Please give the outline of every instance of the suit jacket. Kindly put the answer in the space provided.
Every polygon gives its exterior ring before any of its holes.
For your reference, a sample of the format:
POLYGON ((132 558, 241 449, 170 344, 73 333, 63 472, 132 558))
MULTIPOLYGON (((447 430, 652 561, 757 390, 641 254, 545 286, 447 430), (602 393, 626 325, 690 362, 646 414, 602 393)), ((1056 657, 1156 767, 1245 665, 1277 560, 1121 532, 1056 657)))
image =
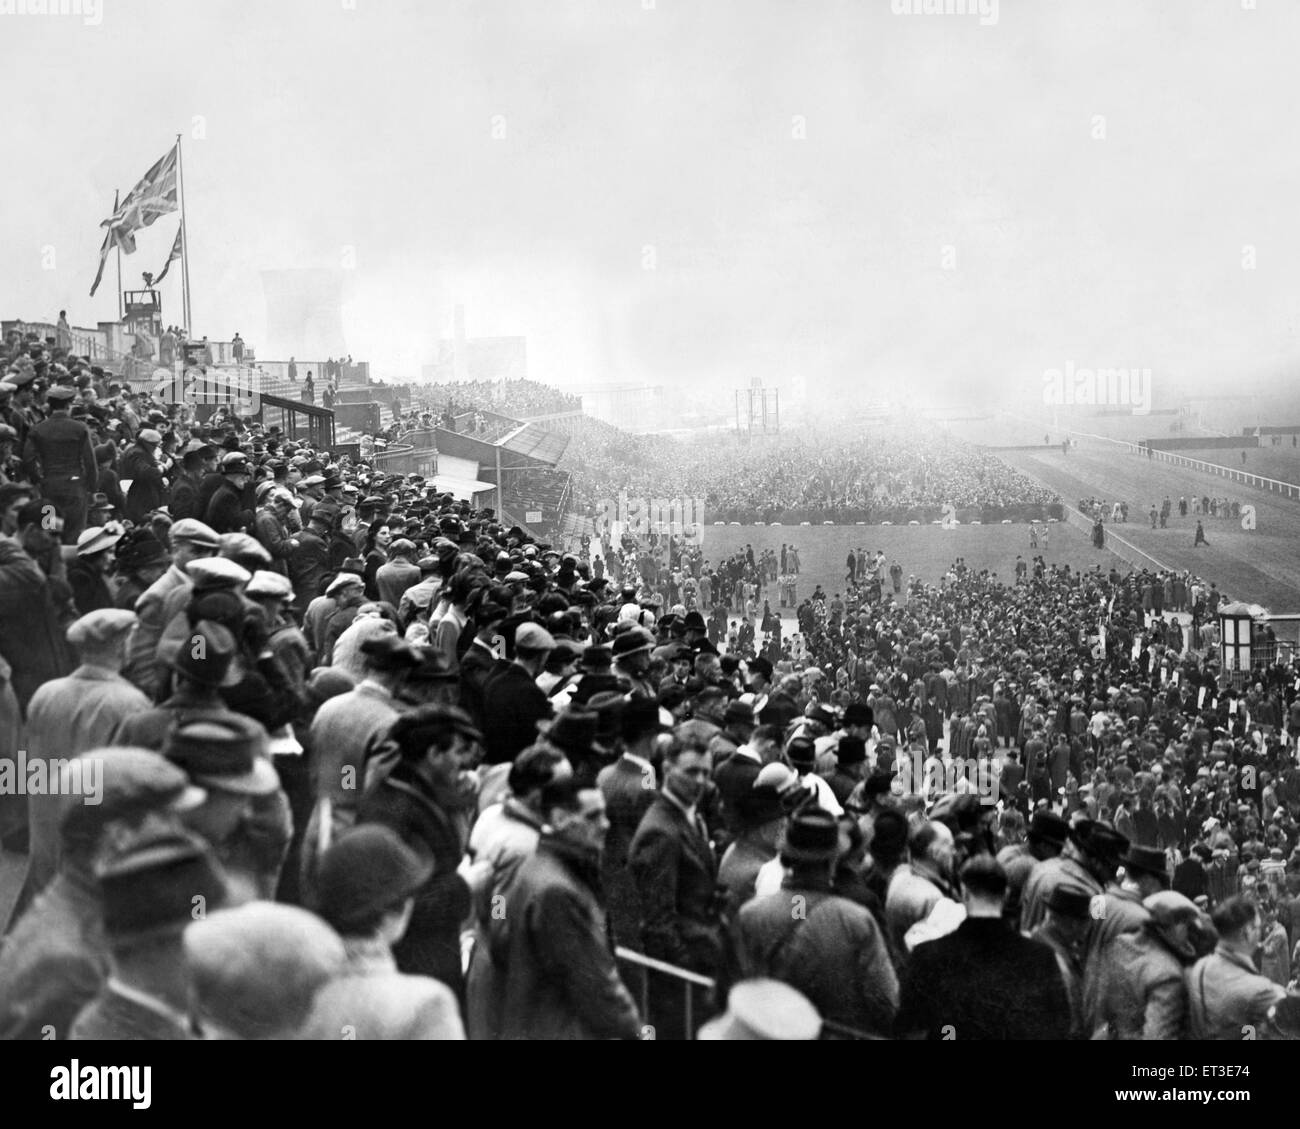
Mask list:
POLYGON ((661 791, 644 815, 629 849, 629 867, 634 879, 641 910, 641 941, 645 954, 707 975, 716 971, 721 953, 721 927, 717 907, 716 862, 700 815, 692 825, 680 806, 661 791))
POLYGON ((484 694, 486 683, 497 674, 502 672, 509 664, 499 659, 485 646, 475 641, 469 647, 460 662, 460 679, 461 705, 479 725, 483 725, 484 694))
POLYGON ((512 761, 525 748, 537 740, 536 722, 552 717, 552 706, 546 696, 524 669, 512 662, 487 681, 484 688, 485 760, 490 764, 512 761))
POLYGON ((951 1037, 961 1040, 1063 1040, 1069 1036, 1070 1004, 1054 951, 1047 945, 1023 936, 1001 918, 967 918, 952 934, 918 945, 911 955, 903 979, 895 1031, 899 1036, 921 1033, 933 1041, 951 1037))

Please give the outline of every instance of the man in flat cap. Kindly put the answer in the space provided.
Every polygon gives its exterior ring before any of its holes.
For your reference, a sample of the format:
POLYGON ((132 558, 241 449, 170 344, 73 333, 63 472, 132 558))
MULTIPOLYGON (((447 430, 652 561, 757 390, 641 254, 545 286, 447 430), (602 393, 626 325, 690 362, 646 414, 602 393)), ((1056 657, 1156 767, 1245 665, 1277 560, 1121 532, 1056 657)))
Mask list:
POLYGON ((72 760, 67 771, 60 825, 61 859, 57 875, 20 918, 0 951, 0 1039, 66 1038, 77 1013, 96 995, 108 974, 108 957, 103 931, 101 904, 93 867, 106 838, 123 827, 138 826, 149 818, 182 812, 203 799, 203 793, 191 787, 184 773, 153 751, 125 747, 93 749, 72 760), (99 803, 89 803, 87 784, 97 782, 99 803))
POLYGON ((103 910, 103 926, 109 952, 108 979, 73 1024, 70 1037, 77 1040, 190 1040, 188 989, 182 935, 200 906, 204 914, 222 908, 226 899, 225 877, 208 844, 201 838, 163 820, 126 834, 114 843, 95 867, 103 910))
POLYGON ((187 926, 183 940, 192 991, 192 1019, 204 1038, 216 1040, 280 1040, 297 1038, 309 1018, 317 993, 346 967, 346 951, 342 940, 322 919, 304 909, 259 901, 215 912, 187 926))
MULTIPOLYGON (((67 629, 67 639, 80 657, 80 665, 68 676, 46 682, 34 693, 27 711, 26 750, 29 765, 39 761, 54 766, 58 761, 104 744, 124 720, 150 707, 149 699, 121 675, 130 635, 137 622, 134 612, 116 609, 102 609, 81 617, 67 629)), ((27 796, 29 824, 29 861, 25 900, 29 900, 52 879, 58 868, 60 796, 34 793, 27 796)))
POLYGON ((322 856, 317 884, 316 912, 340 934, 347 952, 347 966, 317 993, 311 1015, 298 1036, 304 1039, 336 1040, 345 1038, 368 1039, 464 1040, 465 1034, 456 997, 450 989, 433 978, 399 973, 391 946, 401 940, 410 925, 416 893, 433 877, 433 860, 409 847, 393 829, 377 823, 365 823, 347 830, 322 856))
POLYGON ((514 661, 487 681, 483 691, 484 716, 490 723, 486 733, 486 759, 491 765, 510 761, 536 738, 536 723, 550 718, 553 712, 551 703, 535 682, 555 646, 554 637, 538 623, 527 622, 519 625, 514 636, 514 661))
POLYGON ((172 546, 171 563, 166 572, 140 596, 135 606, 140 625, 130 645, 128 662, 124 674, 146 693, 155 698, 161 690, 165 675, 158 661, 157 650, 160 639, 174 612, 168 614, 168 597, 176 591, 186 594, 173 601, 177 608, 186 603, 194 582, 186 569, 193 560, 215 556, 219 547, 219 537, 213 529, 193 518, 182 518, 173 524, 169 533, 172 546))
POLYGON ((30 481, 39 484, 43 497, 57 505, 64 516, 63 541, 65 545, 74 544, 85 526, 87 506, 90 497, 97 489, 97 465, 91 433, 85 423, 70 417, 70 406, 75 393, 71 387, 55 386, 46 394, 51 409, 49 417, 34 426, 27 435, 23 453, 24 464, 30 481))
POLYGON ((417 651, 395 636, 387 635, 361 643, 364 677, 354 688, 321 704, 311 724, 310 746, 316 753, 312 772, 314 805, 302 851, 302 878, 304 889, 311 890, 320 851, 355 822, 365 784, 368 765, 378 753, 400 711, 396 695, 421 660, 417 651))

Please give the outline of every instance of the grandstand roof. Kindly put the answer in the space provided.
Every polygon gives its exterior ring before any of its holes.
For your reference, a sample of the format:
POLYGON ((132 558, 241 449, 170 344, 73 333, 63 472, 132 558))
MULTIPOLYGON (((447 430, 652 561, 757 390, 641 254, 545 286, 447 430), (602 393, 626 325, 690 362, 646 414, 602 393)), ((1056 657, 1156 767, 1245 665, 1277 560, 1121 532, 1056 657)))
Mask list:
POLYGON ((502 448, 531 459, 553 466, 559 462, 569 442, 569 437, 561 433, 549 430, 543 424, 527 423, 504 436, 499 443, 502 448))

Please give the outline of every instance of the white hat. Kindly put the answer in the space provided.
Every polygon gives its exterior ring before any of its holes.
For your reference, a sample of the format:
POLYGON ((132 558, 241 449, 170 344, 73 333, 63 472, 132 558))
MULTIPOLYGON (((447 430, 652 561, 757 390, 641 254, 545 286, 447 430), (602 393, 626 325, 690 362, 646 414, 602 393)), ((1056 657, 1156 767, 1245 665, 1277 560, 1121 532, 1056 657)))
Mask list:
POLYGON ((86 529, 79 535, 76 545, 76 553, 79 557, 92 555, 106 550, 117 544, 125 533, 119 529, 115 531, 102 526, 93 526, 86 529))
POLYGON ((199 558, 188 563, 186 569, 196 583, 203 583, 209 586, 234 586, 247 584, 251 578, 251 573, 233 560, 225 557, 199 558))
POLYGON ((293 585, 284 575, 268 570, 259 570, 254 572, 245 590, 245 594, 252 598, 266 597, 291 598, 294 593, 293 585))
POLYGON ((702 1025, 698 1036, 700 1040, 786 1040, 815 1041, 821 1033, 822 1019, 814 1006, 801 992, 784 982, 771 979, 742 980, 733 986, 728 996, 727 1010, 723 1015, 702 1025))

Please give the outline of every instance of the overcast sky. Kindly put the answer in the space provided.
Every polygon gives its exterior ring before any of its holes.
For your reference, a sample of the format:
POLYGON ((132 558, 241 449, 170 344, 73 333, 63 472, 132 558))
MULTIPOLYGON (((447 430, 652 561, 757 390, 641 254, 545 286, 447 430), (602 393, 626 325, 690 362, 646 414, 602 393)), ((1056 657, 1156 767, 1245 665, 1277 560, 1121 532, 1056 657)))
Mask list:
MULTIPOLYGON (((1300 155, 1292 119, 1300 99, 1300 4, 1214 0, 1002 0, 994 23, 975 15, 895 15, 889 0, 354 0, 205 1, 104 0, 98 26, 76 16, 0 15, 0 86, 6 171, 0 234, 0 312, 49 319, 63 306, 77 325, 115 317, 112 265, 95 300, 87 297, 115 187, 125 192, 182 132, 195 332, 224 340, 237 329, 271 359, 291 343, 268 340, 262 270, 338 269, 346 347, 382 377, 416 376, 463 301, 471 335, 526 335, 530 375, 576 387, 610 379, 727 388, 750 379, 991 395, 1041 388, 1043 370, 1066 365, 1150 367, 1158 401, 1163 380, 1232 382, 1294 369, 1300 289, 1300 155)), ((177 227, 170 215, 139 236, 139 252, 122 260, 128 286, 162 265, 177 227)), ((178 275, 163 282, 165 309, 179 311, 178 275)))

